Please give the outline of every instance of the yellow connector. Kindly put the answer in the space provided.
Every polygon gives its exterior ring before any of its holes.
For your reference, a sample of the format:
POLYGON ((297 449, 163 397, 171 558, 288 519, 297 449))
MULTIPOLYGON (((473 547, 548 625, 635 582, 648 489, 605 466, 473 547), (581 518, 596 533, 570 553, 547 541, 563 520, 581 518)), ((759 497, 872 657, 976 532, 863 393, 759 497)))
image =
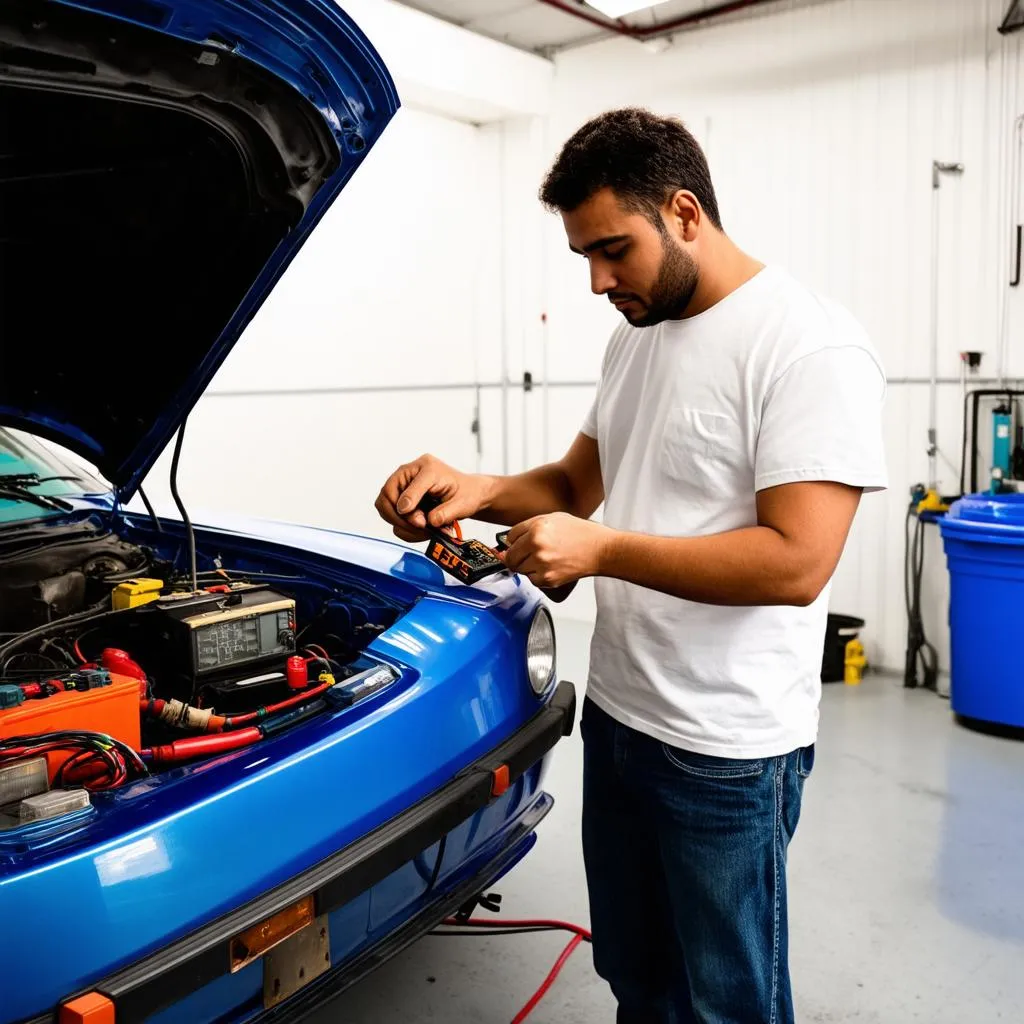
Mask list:
POLYGON ((320 673, 317 680, 322 684, 327 684, 331 686, 336 685, 336 680, 333 674, 325 671, 320 673))
POLYGON ((943 502, 939 494, 933 489, 929 489, 926 493, 924 498, 919 501, 915 509, 917 514, 926 511, 947 512, 950 506, 943 502))
POLYGON ((859 639, 853 638, 846 644, 845 651, 844 682, 848 685, 859 685, 862 680, 863 670, 867 663, 864 648, 859 639))
POLYGON ((163 580, 148 578, 137 578, 120 583, 114 588, 112 596, 112 607, 116 610, 120 610, 137 607, 157 600, 165 584, 163 580))

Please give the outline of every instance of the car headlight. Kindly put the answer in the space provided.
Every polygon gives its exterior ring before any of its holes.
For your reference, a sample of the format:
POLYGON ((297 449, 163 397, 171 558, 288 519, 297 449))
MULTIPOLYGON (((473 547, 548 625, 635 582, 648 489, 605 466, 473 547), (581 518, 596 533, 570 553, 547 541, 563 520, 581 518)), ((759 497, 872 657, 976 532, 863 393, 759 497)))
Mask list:
POLYGON ((542 696, 555 673, 555 664, 556 646, 554 628, 550 614, 542 605, 535 614, 531 624, 527 640, 527 671, 531 686, 537 696, 542 696))

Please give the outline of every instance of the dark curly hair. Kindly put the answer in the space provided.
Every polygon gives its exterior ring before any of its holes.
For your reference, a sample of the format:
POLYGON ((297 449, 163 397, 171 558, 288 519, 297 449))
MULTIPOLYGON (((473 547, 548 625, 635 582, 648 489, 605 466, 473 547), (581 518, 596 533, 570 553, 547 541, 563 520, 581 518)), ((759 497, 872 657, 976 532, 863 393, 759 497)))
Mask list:
POLYGON ((720 231, 722 227, 717 201, 706 158, 699 144, 681 121, 675 118, 659 116, 645 109, 632 107, 605 112, 584 124, 564 145, 540 190, 540 200, 549 210, 571 212, 604 187, 610 188, 626 207, 648 216, 660 230, 664 227, 659 212, 671 195, 680 189, 692 192, 707 217, 720 231))

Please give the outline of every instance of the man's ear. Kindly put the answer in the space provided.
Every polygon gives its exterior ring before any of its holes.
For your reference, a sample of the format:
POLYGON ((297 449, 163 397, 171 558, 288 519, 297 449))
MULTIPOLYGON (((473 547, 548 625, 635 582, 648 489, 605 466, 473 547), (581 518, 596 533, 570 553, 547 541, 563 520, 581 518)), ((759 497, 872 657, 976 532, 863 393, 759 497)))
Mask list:
POLYGON ((685 190, 678 190, 670 198, 667 204, 666 215, 670 226, 675 232, 681 241, 690 242, 694 241, 703 218, 703 212, 698 201, 692 192, 685 190))

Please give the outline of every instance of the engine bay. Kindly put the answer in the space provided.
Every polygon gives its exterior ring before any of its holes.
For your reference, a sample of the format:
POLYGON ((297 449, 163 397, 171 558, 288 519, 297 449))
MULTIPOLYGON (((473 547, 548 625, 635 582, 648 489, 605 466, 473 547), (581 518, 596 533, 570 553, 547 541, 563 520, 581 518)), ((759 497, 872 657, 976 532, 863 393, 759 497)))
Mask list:
POLYGON ((200 546, 195 574, 179 568, 183 547, 160 533, 153 545, 116 534, 103 516, 93 515, 76 522, 21 531, 0 540, 0 830, 21 824, 35 811, 21 795, 12 767, 35 766, 34 792, 44 771, 50 802, 79 793, 109 789, 180 764, 249 745, 331 708, 347 707, 393 681, 392 670, 363 656, 364 648, 404 612, 406 606, 360 582, 326 573, 313 577, 281 557, 260 562, 200 546))

